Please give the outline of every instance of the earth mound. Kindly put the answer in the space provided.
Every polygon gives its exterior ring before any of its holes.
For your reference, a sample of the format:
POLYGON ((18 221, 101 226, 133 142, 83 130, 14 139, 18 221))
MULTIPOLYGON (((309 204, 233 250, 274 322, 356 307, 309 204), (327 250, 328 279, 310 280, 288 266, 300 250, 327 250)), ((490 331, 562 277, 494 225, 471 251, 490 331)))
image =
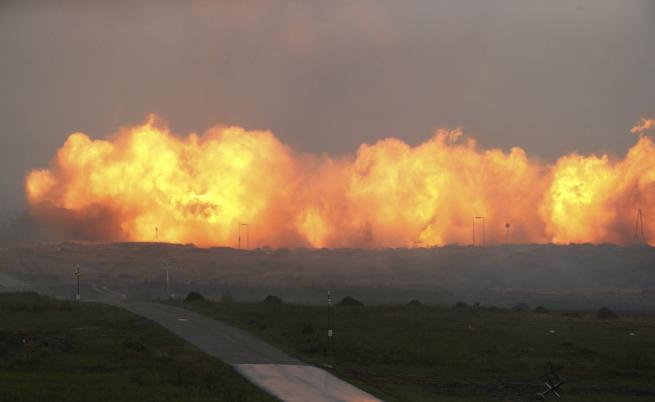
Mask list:
POLYGON ((268 295, 262 302, 262 303, 269 304, 282 304, 284 303, 282 299, 277 296, 272 295, 268 295))
POLYGON ((185 301, 186 302, 201 302, 206 300, 200 293, 193 291, 192 291, 186 296, 185 301))
POLYGON ((364 307, 364 304, 360 301, 349 296, 346 296, 340 301, 336 304, 336 306, 341 307, 364 307))

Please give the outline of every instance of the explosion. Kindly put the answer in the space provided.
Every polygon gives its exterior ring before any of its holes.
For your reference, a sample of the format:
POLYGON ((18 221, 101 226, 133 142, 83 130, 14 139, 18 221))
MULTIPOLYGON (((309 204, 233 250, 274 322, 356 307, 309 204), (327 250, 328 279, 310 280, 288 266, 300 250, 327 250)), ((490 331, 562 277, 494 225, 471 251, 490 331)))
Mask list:
POLYGON ((93 140, 83 133, 71 134, 48 169, 31 171, 26 179, 26 196, 34 217, 79 239, 192 243, 202 246, 236 246, 246 224, 251 247, 425 247, 451 243, 470 244, 489 244, 529 242, 646 244, 655 245, 655 147, 651 138, 644 134, 654 121, 645 119, 631 130, 640 136, 622 161, 607 156, 569 154, 549 165, 528 157, 521 148, 480 150, 473 139, 462 139, 462 131, 438 130, 432 138, 414 148, 394 138, 360 146, 355 156, 337 158, 295 152, 267 131, 248 131, 238 127, 216 127, 201 135, 191 134, 183 138, 174 135, 152 115, 143 125, 122 129, 109 140, 93 140))

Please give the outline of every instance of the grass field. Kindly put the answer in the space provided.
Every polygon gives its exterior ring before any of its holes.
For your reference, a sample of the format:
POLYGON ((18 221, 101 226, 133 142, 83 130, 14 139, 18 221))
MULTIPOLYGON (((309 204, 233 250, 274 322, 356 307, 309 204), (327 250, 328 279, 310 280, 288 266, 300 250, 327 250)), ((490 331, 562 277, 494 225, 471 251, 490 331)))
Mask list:
POLYGON ((521 401, 534 399, 534 394, 545 390, 542 376, 546 374, 549 361, 564 366, 560 376, 571 382, 562 387, 563 401, 655 401, 655 318, 651 315, 622 315, 617 319, 599 320, 594 313, 566 314, 559 312, 539 313, 480 308, 456 308, 417 306, 333 307, 335 336, 332 350, 327 350, 325 331, 327 316, 325 307, 282 304, 253 303, 249 304, 197 302, 180 304, 185 307, 234 324, 307 361, 326 367, 337 375, 388 401, 521 401))
POLYGON ((41 401, 271 401, 275 400, 245 380, 228 366, 206 355, 152 322, 115 307, 100 304, 71 302, 52 299, 32 293, 0 294, 0 402, 41 401))

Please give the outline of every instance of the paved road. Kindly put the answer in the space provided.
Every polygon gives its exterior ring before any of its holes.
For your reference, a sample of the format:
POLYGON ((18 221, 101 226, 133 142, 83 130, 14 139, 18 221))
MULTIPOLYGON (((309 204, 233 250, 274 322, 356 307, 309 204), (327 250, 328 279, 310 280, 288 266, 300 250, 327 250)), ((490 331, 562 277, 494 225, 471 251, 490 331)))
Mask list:
POLYGON ((228 363, 252 382, 283 401, 294 402, 382 402, 376 398, 337 378, 324 370, 303 363, 246 332, 219 321, 208 318, 194 312, 173 306, 158 303, 140 302, 123 302, 113 301, 112 304, 153 320, 207 353, 228 363))

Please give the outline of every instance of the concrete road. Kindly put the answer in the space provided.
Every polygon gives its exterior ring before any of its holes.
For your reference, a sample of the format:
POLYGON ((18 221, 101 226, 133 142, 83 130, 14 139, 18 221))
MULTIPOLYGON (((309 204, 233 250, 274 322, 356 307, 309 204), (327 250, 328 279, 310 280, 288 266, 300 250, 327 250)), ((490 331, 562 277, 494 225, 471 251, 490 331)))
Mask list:
POLYGON ((246 332, 220 321, 211 319, 194 312, 173 306, 158 303, 140 302, 122 302, 114 301, 109 303, 150 319, 156 322, 205 352, 230 364, 245 377, 266 391, 283 401, 294 402, 381 402, 380 400, 337 378, 324 370, 303 363, 246 332))

